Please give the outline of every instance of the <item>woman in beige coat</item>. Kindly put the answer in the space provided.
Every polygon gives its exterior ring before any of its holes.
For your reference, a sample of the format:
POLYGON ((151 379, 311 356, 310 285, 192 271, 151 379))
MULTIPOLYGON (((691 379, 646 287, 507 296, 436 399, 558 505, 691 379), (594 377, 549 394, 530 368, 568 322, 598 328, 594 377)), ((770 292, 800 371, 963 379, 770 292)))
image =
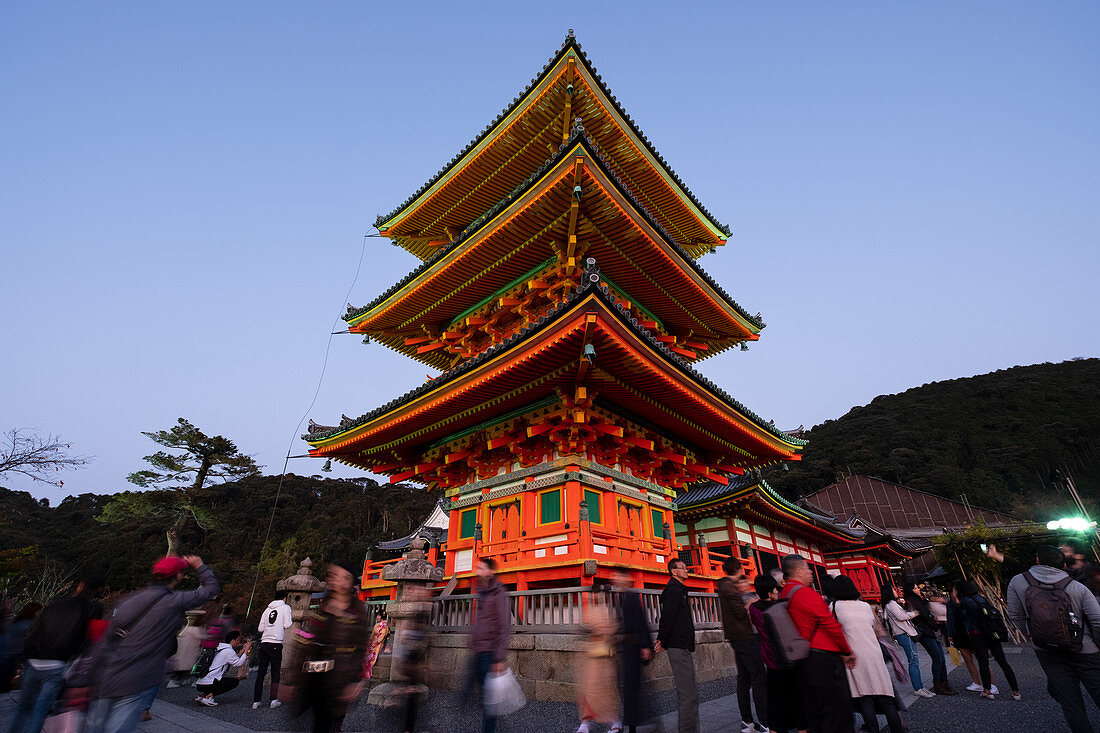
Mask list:
POLYGON ((585 611, 584 626, 587 635, 585 650, 577 665, 579 727, 576 733, 588 733, 590 722, 610 724, 609 733, 618 733, 621 729, 619 692, 615 652, 618 628, 618 620, 609 602, 607 585, 602 583, 595 586, 589 597, 589 604, 585 611))
POLYGON ((878 639, 874 612, 870 605, 863 601, 852 579, 844 574, 834 577, 831 588, 834 599, 833 612, 844 630, 845 636, 855 655, 857 662, 847 673, 851 695, 864 720, 868 730, 878 730, 876 709, 885 715, 892 733, 902 733, 906 730, 894 700, 894 690, 878 639))

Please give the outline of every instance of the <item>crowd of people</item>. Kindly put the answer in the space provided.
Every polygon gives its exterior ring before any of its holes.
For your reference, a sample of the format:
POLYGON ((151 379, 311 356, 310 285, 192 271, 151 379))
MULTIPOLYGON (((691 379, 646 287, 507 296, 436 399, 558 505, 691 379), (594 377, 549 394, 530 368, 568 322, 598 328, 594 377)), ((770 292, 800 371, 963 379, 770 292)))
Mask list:
MULTIPOLYGON (((89 575, 44 607, 29 603, 0 628, 0 685, 9 690, 18 675, 18 702, 7 733, 38 733, 49 716, 67 717, 65 730, 118 733, 135 731, 167 678, 167 688, 194 685, 197 704, 211 707, 254 671, 253 709, 261 708, 268 674, 270 709, 292 700, 297 714, 311 713, 315 733, 341 730, 348 708, 360 698, 381 654, 392 643, 393 701, 404 706, 403 730, 414 731, 427 688, 432 604, 426 585, 407 588, 396 621, 381 608, 372 618, 356 594, 356 566, 335 561, 326 568, 326 591, 296 629, 282 591, 262 612, 254 634, 228 606, 204 625, 202 607, 221 590, 213 572, 197 556, 168 556, 154 563, 150 585, 121 599, 108 617, 94 596, 102 581, 89 575), (191 571, 200 583, 195 591, 176 588, 191 571)), ((716 590, 722 628, 736 667, 736 695, 742 733, 803 731, 854 733, 858 714, 866 730, 878 731, 880 714, 892 733, 907 731, 903 713, 915 699, 960 694, 948 684, 945 648, 965 666, 971 681, 966 690, 992 700, 999 694, 990 665, 995 660, 1012 699, 1022 700, 1018 679, 1003 650, 1010 633, 998 607, 971 580, 956 581, 947 594, 927 585, 884 586, 878 604, 868 604, 850 576, 817 577, 803 556, 783 556, 779 570, 749 578, 736 558, 727 560, 716 590), (931 659, 931 686, 922 679, 919 648, 931 659)), ((576 663, 578 733, 600 723, 614 733, 635 733, 639 724, 642 669, 657 655, 666 654, 677 698, 677 726, 682 733, 699 731, 699 692, 695 668, 696 634, 685 562, 670 560, 655 635, 629 573, 612 567, 608 583, 596 583, 583 606, 584 649, 576 663)), ((1072 733, 1092 731, 1081 688, 1100 706, 1100 605, 1087 581, 1100 575, 1071 544, 1060 548, 1040 546, 1034 566, 1014 566, 991 546, 988 553, 1014 575, 1007 589, 1007 618, 1032 641, 1052 698, 1060 704, 1072 733)), ((476 610, 469 636, 470 657, 461 699, 481 702, 482 733, 494 733, 499 716, 525 703, 507 660, 513 621, 509 598, 492 558, 480 558, 475 565, 476 610)))

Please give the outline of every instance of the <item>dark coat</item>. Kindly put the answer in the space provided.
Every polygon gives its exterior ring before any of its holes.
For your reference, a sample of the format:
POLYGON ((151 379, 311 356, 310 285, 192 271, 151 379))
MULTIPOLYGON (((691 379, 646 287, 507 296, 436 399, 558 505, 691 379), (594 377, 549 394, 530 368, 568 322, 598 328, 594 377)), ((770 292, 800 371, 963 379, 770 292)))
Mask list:
POLYGON ((510 606, 507 592, 502 583, 494 575, 486 587, 478 587, 477 609, 470 640, 470 649, 474 654, 486 652, 492 653, 493 663, 504 662, 512 630, 510 606))
POLYGON ((220 587, 211 569, 202 564, 195 571, 201 584, 200 589, 178 592, 163 584, 155 584, 127 596, 116 608, 102 648, 98 696, 105 699, 132 695, 159 683, 164 676, 166 660, 170 655, 187 610, 200 606, 219 592, 220 587), (127 629, 125 637, 118 641, 116 633, 117 629, 127 629))
POLYGON ((87 628, 89 620, 99 615, 99 605, 83 595, 66 595, 50 602, 43 611, 29 633, 26 648, 26 658, 31 659, 71 661, 81 652, 86 638, 87 628))
POLYGON ((724 634, 727 640, 732 641, 751 639, 754 635, 748 612, 740 593, 736 589, 734 581, 730 577, 726 576, 718 580, 717 587, 718 597, 724 634))
POLYGON ((634 659, 638 658, 637 650, 643 648, 651 648, 653 644, 651 632, 643 610, 639 594, 631 589, 620 592, 619 597, 620 648, 630 652, 627 656, 634 659))
POLYGON ((319 684, 324 694, 324 703, 305 695, 301 701, 306 707, 316 704, 327 704, 333 716, 342 717, 347 711, 348 703, 339 699, 345 688, 360 681, 362 677, 364 660, 372 630, 364 605, 354 597, 346 611, 334 611, 326 595, 318 607, 309 612, 293 639, 284 668, 288 684, 305 687, 311 684, 319 684), (303 667, 306 661, 333 661, 333 669, 323 672, 304 672, 303 667))
POLYGON ((684 649, 693 652, 695 648, 695 632, 689 604, 688 588, 675 578, 671 578, 661 595, 661 613, 657 638, 663 647, 684 649))

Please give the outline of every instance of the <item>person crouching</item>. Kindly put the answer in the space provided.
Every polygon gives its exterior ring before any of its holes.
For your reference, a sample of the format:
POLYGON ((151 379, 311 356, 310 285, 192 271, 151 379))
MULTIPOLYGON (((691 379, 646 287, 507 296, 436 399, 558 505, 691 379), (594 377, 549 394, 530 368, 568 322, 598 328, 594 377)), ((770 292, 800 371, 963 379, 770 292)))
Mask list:
POLYGON ((195 684, 199 694, 195 701, 208 706, 216 706, 215 696, 236 688, 240 681, 234 673, 226 677, 227 670, 235 670, 246 664, 251 650, 251 640, 245 641, 239 631, 234 630, 227 633, 224 642, 218 645, 216 654, 206 675, 195 684))

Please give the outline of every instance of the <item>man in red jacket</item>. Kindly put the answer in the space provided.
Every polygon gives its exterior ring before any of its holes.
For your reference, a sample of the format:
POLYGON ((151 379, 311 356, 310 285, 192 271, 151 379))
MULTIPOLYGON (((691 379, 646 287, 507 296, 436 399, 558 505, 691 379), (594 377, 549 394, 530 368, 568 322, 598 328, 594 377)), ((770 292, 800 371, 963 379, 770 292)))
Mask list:
POLYGON ((849 687, 845 667, 854 668, 857 660, 847 641, 842 627, 830 611, 821 595, 812 588, 813 573, 805 559, 797 554, 784 556, 781 563, 785 581, 780 598, 789 599, 788 611, 800 635, 810 642, 810 654, 797 671, 797 677, 803 693, 810 729, 815 733, 854 733, 854 721, 849 687))

